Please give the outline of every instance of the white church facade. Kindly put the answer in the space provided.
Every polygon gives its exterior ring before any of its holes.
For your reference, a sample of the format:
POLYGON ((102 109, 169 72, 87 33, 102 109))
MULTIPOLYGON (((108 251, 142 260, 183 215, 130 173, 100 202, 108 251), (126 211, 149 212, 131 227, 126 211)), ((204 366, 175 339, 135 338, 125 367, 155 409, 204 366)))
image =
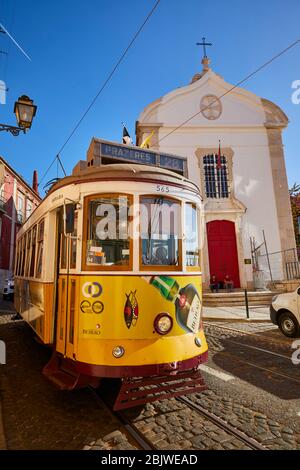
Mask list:
POLYGON ((276 255, 270 255, 268 264, 266 257, 261 256, 259 269, 263 270, 266 279, 281 280, 286 277, 286 254, 295 249, 295 243, 283 149, 282 132, 288 125, 288 118, 277 105, 241 88, 235 88, 209 67, 209 59, 205 56, 202 61, 203 71, 195 75, 190 84, 170 92, 148 105, 140 115, 136 124, 137 146, 152 132, 151 149, 186 157, 188 161, 188 175, 200 188, 203 197, 206 233, 202 250, 202 268, 206 287, 208 287, 210 277, 215 274, 221 282, 227 273, 233 280, 235 287, 253 288, 253 260, 250 239, 258 245, 263 244, 265 235, 268 252, 276 255), (219 157, 219 140, 221 151, 219 157))

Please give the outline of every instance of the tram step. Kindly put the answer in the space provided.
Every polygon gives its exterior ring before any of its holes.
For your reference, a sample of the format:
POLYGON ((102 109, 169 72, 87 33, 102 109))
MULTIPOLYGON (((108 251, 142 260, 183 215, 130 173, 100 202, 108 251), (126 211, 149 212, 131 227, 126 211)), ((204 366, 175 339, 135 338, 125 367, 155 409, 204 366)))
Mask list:
POLYGON ((144 378, 146 377, 123 379, 120 389, 113 408, 115 411, 138 406, 148 403, 156 401, 203 391, 207 388, 201 375, 200 370, 195 371, 188 371, 180 372, 174 375, 150 377, 144 378))
POLYGON ((59 390, 73 390, 79 388, 83 388, 89 385, 95 387, 99 385, 99 379, 86 376, 75 371, 75 366, 74 362, 57 354, 58 353, 54 352, 50 360, 43 369, 43 375, 56 386, 59 390))
POLYGON ((75 389, 78 381, 78 377, 70 375, 65 372, 61 371, 57 371, 59 372, 53 373, 54 374, 48 376, 48 378, 55 386, 61 390, 71 390, 75 389))

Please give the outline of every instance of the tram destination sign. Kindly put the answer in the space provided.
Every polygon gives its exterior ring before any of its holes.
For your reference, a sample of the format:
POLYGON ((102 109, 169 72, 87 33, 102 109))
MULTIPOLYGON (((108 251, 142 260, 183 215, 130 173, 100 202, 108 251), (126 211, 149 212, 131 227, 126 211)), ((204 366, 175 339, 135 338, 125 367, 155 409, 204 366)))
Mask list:
POLYGON ((101 158, 103 158, 118 161, 130 162, 155 166, 175 171, 186 176, 187 170, 187 162, 186 158, 176 156, 163 153, 159 153, 150 150, 137 147, 124 145, 97 140, 95 141, 99 146, 95 154, 101 158))
POLYGON ((120 146, 106 143, 101 143, 101 151, 100 155, 103 156, 117 159, 128 160, 133 162, 152 165, 156 165, 156 155, 138 148, 136 149, 124 145, 120 146))

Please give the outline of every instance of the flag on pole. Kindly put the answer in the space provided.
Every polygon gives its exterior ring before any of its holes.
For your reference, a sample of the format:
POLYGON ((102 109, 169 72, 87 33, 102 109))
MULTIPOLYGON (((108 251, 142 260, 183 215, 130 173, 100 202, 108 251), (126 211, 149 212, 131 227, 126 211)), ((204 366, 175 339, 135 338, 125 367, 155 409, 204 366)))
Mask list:
POLYGON ((219 141, 219 146, 217 160, 217 168, 218 170, 222 168, 221 161, 221 155, 220 140, 219 141))
POLYGON ((153 136, 155 131, 153 130, 149 136, 144 139, 144 140, 140 146, 140 148, 150 148, 151 143, 151 139, 153 136))
POLYGON ((133 144, 133 142, 127 130, 127 129, 123 123, 123 134, 122 143, 128 145, 133 144))

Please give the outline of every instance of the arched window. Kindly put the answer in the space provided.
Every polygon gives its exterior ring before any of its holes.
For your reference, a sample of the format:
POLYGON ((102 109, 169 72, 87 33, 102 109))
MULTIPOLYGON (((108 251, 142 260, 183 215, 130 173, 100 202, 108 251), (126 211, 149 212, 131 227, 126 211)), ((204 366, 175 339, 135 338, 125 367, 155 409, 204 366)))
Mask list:
POLYGON ((206 197, 211 198, 228 198, 230 194, 228 180, 228 169, 227 160, 225 156, 221 156, 219 160, 218 154, 213 154, 209 155, 205 155, 203 158, 204 176, 205 189, 206 197))

